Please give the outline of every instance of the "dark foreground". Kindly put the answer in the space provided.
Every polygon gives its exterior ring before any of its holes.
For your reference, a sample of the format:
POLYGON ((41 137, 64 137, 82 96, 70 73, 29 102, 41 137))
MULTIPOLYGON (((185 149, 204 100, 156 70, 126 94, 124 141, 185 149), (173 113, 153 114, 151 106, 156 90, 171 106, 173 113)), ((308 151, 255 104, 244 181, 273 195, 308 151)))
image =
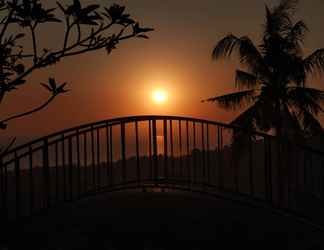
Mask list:
POLYGON ((2 249, 58 249, 116 249, 198 249, 278 249, 311 250, 324 249, 324 232, 291 217, 275 213, 259 208, 252 208, 228 201, 211 199, 206 197, 176 192, 167 193, 149 192, 125 192, 99 196, 50 210, 47 215, 38 216, 29 222, 7 230, 2 235, 2 249))

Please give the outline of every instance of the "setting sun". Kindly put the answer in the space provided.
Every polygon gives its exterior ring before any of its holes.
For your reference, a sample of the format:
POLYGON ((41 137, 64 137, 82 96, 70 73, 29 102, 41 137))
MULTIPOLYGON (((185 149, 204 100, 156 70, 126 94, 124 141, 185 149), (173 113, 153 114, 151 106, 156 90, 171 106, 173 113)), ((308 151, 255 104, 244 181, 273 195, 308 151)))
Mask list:
POLYGON ((166 102, 168 98, 168 95, 166 91, 162 90, 158 89, 160 90, 154 90, 152 94, 152 98, 155 103, 158 104, 162 104, 166 102))

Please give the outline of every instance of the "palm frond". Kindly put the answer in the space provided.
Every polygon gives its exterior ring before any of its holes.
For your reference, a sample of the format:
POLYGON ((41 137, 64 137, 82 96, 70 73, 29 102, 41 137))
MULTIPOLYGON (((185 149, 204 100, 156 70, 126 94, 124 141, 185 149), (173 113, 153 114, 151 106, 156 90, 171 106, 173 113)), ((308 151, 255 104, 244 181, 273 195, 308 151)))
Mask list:
POLYGON ((292 16, 297 6, 298 2, 298 0, 282 0, 279 5, 275 7, 270 9, 267 5, 266 8, 266 19, 264 27, 264 36, 266 40, 270 37, 274 37, 272 36, 277 35, 283 36, 290 31, 293 25, 292 16))
POLYGON ((288 89, 287 98, 288 96, 288 103, 295 108, 299 110, 306 110, 311 113, 316 115, 320 112, 324 112, 324 111, 321 106, 321 105, 324 101, 324 91, 318 90, 318 89, 302 87, 294 87, 288 89))
POLYGON ((256 95, 256 91, 254 90, 249 90, 245 91, 237 92, 221 96, 213 97, 202 101, 205 102, 217 102, 217 103, 220 107, 225 109, 228 110, 235 110, 242 107, 243 106, 251 103, 255 101, 256 95))
POLYGON ((254 130, 256 129, 255 122, 255 118, 258 108, 259 105, 258 100, 257 102, 242 113, 237 117, 229 124, 234 125, 247 129, 254 130))
POLYGON ((276 7, 274 8, 274 12, 277 13, 285 13, 290 14, 296 10, 299 0, 281 0, 280 4, 276 7))
POLYGON ((291 29, 289 33, 287 34, 286 39, 291 42, 294 43, 299 43, 297 42, 303 43, 306 34, 309 30, 305 22, 301 20, 296 23, 295 24, 291 29))
POLYGON ((318 73, 323 73, 324 71, 324 48, 317 50, 310 55, 304 59, 303 64, 305 71, 306 72, 311 74, 318 73))
POLYGON ((240 39, 235 36, 231 34, 229 35, 228 35, 218 42, 214 49, 213 48, 212 56, 213 60, 217 60, 223 57, 229 57, 236 48, 240 46, 240 39))
POLYGON ((309 137, 318 135, 323 133, 324 132, 322 127, 319 121, 309 112, 305 109, 304 109, 299 112, 299 116, 302 121, 304 133, 306 135, 309 137))
POLYGON ((257 77, 254 75, 244 71, 238 70, 236 72, 236 76, 235 81, 236 87, 241 88, 245 87, 248 88, 254 88, 256 87, 258 83, 257 81, 257 77))
POLYGON ((294 136, 295 138, 298 137, 300 138, 303 133, 302 134, 302 129, 301 127, 298 119, 298 115, 291 109, 289 107, 286 103, 281 110, 282 114, 281 113, 282 120, 282 124, 283 134, 286 135, 291 135, 292 139, 294 136))
POLYGON ((262 56, 258 49, 254 44, 250 38, 246 36, 244 36, 240 38, 240 45, 239 50, 240 62, 248 67, 249 71, 253 72, 255 74, 259 74, 264 76, 265 78, 268 74, 268 73, 266 65, 262 56))
POLYGON ((241 63, 246 65, 249 71, 250 71, 254 74, 262 75, 265 79, 269 74, 268 69, 261 54, 250 38, 246 36, 239 38, 233 35, 228 35, 217 43, 212 53, 213 60, 217 60, 224 57, 230 57, 234 52, 238 52, 239 57, 241 63))

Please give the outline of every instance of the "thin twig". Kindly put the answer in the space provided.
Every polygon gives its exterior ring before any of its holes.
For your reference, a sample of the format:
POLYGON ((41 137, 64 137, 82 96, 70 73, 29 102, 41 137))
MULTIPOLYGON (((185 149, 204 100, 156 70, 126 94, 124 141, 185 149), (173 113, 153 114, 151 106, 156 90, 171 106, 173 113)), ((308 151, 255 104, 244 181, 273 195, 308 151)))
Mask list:
POLYGON ((0 124, 4 124, 12 120, 17 119, 22 117, 27 116, 31 114, 39 111, 43 109, 50 103, 54 100, 57 95, 52 95, 45 103, 38 107, 26 112, 16 115, 14 115, 1 121, 0 120, 0 124))

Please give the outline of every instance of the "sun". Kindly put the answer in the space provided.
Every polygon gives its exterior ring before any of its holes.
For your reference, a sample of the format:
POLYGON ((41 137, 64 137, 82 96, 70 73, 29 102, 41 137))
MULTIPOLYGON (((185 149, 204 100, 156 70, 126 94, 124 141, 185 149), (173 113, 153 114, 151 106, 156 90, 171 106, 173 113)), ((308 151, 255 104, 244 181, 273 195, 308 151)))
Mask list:
POLYGON ((166 91, 161 89, 157 89, 152 92, 152 100, 157 104, 162 104, 166 102, 168 98, 168 95, 166 91))

